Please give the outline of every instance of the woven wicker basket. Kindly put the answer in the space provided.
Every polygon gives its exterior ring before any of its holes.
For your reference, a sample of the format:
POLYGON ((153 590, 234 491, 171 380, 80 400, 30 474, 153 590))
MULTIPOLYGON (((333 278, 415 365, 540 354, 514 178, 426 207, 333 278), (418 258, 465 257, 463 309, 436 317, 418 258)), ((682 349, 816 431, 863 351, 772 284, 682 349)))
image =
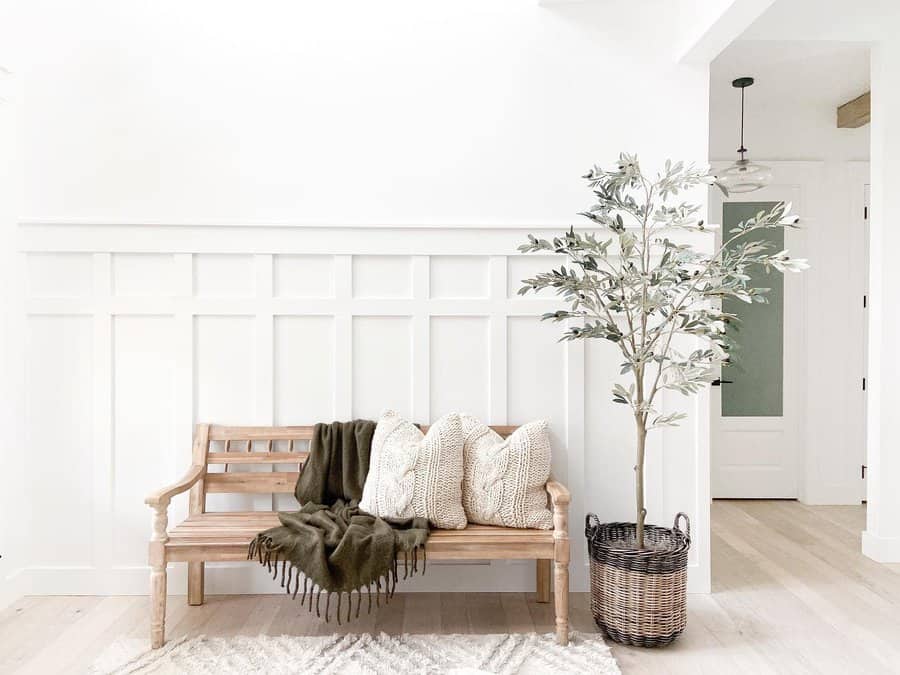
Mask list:
POLYGON ((648 525, 644 527, 645 549, 636 550, 636 525, 632 523, 600 523, 595 514, 587 514, 585 531, 590 554, 591 608, 596 624, 614 641, 625 644, 646 647, 663 646, 673 641, 685 628, 687 616, 686 599, 687 561, 690 544, 690 523, 686 514, 678 513, 672 529, 648 525), (678 526, 682 518, 684 522, 684 530, 678 526))

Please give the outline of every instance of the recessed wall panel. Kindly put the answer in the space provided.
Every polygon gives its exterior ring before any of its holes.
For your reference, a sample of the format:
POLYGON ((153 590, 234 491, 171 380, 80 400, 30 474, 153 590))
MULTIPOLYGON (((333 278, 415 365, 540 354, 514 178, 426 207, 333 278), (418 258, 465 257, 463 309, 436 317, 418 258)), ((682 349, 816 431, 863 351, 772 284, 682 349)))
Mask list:
POLYGON ((489 285, 488 256, 431 256, 430 261, 430 294, 432 298, 470 298, 474 299, 487 298, 489 294, 489 285))
POLYGON ((273 257, 274 293, 277 297, 318 298, 329 298, 334 297, 334 257, 329 255, 278 255, 273 257))
POLYGON ((352 282, 353 296, 357 298, 409 298, 413 297, 411 257, 407 256, 369 255, 352 257, 352 282))
MULTIPOLYGON (((195 421, 235 425, 246 425, 255 423, 255 405, 256 377, 254 318, 245 316, 197 316, 194 323, 195 393, 195 421)), ((266 507, 271 501, 269 496, 214 494, 207 497, 207 508, 212 511, 233 510, 252 510, 266 507)), ((230 465, 228 471, 271 470, 266 466, 244 465, 230 465)))
POLYGON ((146 495, 169 483, 186 469, 191 461, 187 445, 177 451, 174 433, 174 401, 175 361, 173 347, 174 319, 164 316, 116 316, 113 325, 114 484, 113 509, 113 563, 117 565, 144 565, 150 511, 143 502, 146 495))
POLYGON ((449 412, 466 412, 478 416, 481 420, 489 421, 489 398, 490 376, 489 347, 489 319, 485 317, 432 317, 430 327, 430 410, 432 421, 449 412))
POLYGON ((194 287, 194 294, 198 297, 252 297, 255 293, 255 272, 254 259, 252 255, 235 254, 196 254, 193 259, 194 287))
POLYGON ((591 498, 588 507, 603 515, 604 520, 634 521, 634 461, 636 444, 634 420, 629 406, 612 402, 612 387, 616 381, 628 386, 629 376, 618 376, 623 357, 617 346, 610 341, 590 339, 585 341, 585 416, 585 487, 591 498))
POLYGON ((384 408, 391 408, 407 416, 411 415, 412 387, 412 342, 410 317, 372 316, 358 316, 353 319, 352 354, 352 407, 354 417, 375 419, 384 408))
POLYGON ((93 255, 88 253, 29 253, 26 257, 26 287, 28 295, 32 297, 80 298, 90 296, 93 292, 93 255))
POLYGON ((112 291, 115 296, 126 297, 169 296, 175 295, 174 257, 170 254, 116 253, 112 255, 112 291))
POLYGON ((564 436, 566 391, 565 360, 565 346, 557 342, 561 330, 559 325, 552 325, 540 322, 538 317, 508 317, 507 395, 508 423, 519 425, 536 419, 545 419, 550 422, 554 453, 553 464, 557 477, 566 477, 564 458, 559 454, 564 436))
MULTIPOLYGON (((27 494, 32 507, 28 558, 41 566, 84 566, 93 564, 92 540, 94 527, 92 513, 95 498, 93 476, 93 371, 92 318, 83 316, 34 316, 27 319, 26 365, 25 442, 27 448, 25 476, 8 478, 27 481, 27 494)), ((23 517, 28 512, 24 505, 21 513, 3 517, 23 517)))
POLYGON ((553 289, 544 290, 537 294, 533 293, 523 296, 517 296, 518 291, 524 286, 523 279, 534 277, 536 274, 557 269, 568 260, 563 256, 531 254, 522 254, 508 257, 507 268, 507 294, 509 298, 542 299, 554 299, 553 289))
POLYGON ((275 390, 275 424, 280 425, 304 425, 332 421, 335 415, 334 400, 336 371, 335 366, 335 348, 334 319, 330 317, 308 316, 280 316, 275 318, 275 370, 274 374, 275 390))

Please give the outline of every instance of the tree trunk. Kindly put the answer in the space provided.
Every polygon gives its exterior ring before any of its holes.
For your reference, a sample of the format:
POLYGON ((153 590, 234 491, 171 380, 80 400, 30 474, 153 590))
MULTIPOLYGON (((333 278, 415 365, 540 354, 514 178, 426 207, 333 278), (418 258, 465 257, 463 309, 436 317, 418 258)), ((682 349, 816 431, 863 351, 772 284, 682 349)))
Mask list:
POLYGON ((634 468, 635 472, 636 519, 636 545, 639 550, 644 548, 644 527, 646 515, 646 511, 644 501, 644 477, 645 447, 647 431, 644 423, 642 419, 636 417, 637 439, 637 460, 634 468))

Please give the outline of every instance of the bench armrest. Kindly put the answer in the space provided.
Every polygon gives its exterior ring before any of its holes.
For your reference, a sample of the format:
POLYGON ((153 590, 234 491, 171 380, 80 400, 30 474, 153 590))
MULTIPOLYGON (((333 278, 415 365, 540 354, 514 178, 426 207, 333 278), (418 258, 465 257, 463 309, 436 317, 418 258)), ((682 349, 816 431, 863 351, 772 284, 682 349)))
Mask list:
POLYGON ((547 482, 546 487, 548 493, 550 497, 551 503, 555 509, 562 507, 563 508, 567 508, 571 501, 571 495, 568 489, 562 484, 555 480, 552 479, 547 482))
POLYGON ((167 506, 172 497, 188 490, 199 480, 205 475, 206 467, 199 465, 192 465, 188 471, 175 483, 149 495, 145 499, 145 503, 150 506, 155 508, 167 506))

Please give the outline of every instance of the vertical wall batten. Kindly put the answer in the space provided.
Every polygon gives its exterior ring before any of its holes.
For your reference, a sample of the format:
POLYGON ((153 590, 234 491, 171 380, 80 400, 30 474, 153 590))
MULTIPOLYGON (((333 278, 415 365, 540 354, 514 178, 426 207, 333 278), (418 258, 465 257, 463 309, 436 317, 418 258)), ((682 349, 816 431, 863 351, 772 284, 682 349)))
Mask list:
POLYGON ((113 332, 111 306, 112 282, 111 257, 110 253, 93 253, 93 290, 94 294, 92 375, 93 379, 93 504, 93 563, 96 569, 105 570, 109 568, 112 557, 112 522, 114 478, 112 362, 113 364, 113 332))

